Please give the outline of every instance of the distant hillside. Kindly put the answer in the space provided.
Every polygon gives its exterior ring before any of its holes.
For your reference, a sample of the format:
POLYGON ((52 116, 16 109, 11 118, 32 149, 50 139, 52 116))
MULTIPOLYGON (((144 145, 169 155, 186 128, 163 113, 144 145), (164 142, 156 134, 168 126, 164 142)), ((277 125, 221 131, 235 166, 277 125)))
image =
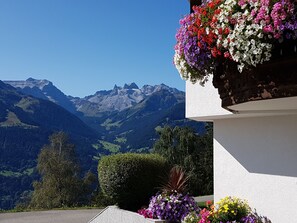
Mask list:
POLYGON ((51 101, 59 105, 69 111, 73 113, 76 111, 76 110, 73 104, 67 96, 55 86, 54 87, 53 83, 47 80, 38 80, 31 78, 26 79, 28 80, 22 81, 4 81, 4 83, 9 84, 23 93, 27 95, 30 95, 35 97, 38 98, 51 101))
POLYGON ((54 132, 63 130, 69 134, 72 140, 77 146, 77 153, 84 169, 88 169, 92 167, 92 161, 93 157, 96 153, 92 146, 98 137, 97 133, 80 120, 80 119, 63 108, 50 101, 35 98, 18 92, 13 88, 0 81, 0 195, 1 199, 0 208, 14 205, 14 201, 21 195, 21 192, 32 188, 32 180, 36 178, 35 169, 37 156, 42 146, 48 142, 48 136, 54 132))
POLYGON ((109 115, 101 125, 105 127, 104 140, 113 143, 114 145, 118 145, 119 150, 123 152, 128 151, 145 151, 151 148, 158 137, 157 131, 156 130, 165 126, 165 125, 176 126, 192 126, 197 132, 202 133, 204 132, 204 123, 198 123, 185 119, 185 104, 184 100, 181 100, 179 94, 177 95, 165 89, 163 89, 152 94, 136 105, 130 108, 109 115))

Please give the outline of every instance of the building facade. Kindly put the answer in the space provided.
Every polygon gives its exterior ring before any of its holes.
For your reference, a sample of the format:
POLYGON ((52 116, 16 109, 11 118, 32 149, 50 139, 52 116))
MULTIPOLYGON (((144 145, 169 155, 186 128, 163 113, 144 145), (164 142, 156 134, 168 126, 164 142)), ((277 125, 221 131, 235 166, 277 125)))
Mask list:
POLYGON ((226 196, 236 196, 248 200, 251 207, 255 208, 257 212, 270 218, 273 223, 297 222, 297 214, 296 210, 297 202, 297 97, 291 97, 279 99, 272 99, 260 101, 244 103, 228 107, 232 112, 221 107, 221 101, 217 92, 210 79, 203 88, 198 84, 186 83, 186 117, 198 121, 211 121, 214 125, 214 196, 216 201, 226 196))

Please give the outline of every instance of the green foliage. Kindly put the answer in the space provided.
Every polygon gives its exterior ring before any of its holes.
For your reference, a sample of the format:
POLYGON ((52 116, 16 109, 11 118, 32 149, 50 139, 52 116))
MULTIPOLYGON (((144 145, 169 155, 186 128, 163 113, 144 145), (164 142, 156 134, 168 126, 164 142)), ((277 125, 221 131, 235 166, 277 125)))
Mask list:
POLYGON ((100 125, 106 128, 106 130, 109 130, 113 127, 120 127, 121 126, 120 122, 115 122, 113 123, 111 119, 107 118, 109 119, 106 119, 104 123, 100 125))
POLYGON ((194 195, 200 195, 213 194, 213 153, 212 130, 212 126, 208 124, 208 130, 206 134, 202 135, 196 135, 190 128, 186 127, 174 127, 176 128, 166 127, 159 132, 160 136, 159 140, 157 140, 154 146, 154 152, 166 158, 171 165, 178 165, 182 167, 186 171, 190 178, 188 184, 189 182, 189 192, 194 195))
POLYGON ((97 175, 96 175, 90 171, 88 171, 85 175, 83 179, 82 186, 84 196, 83 197, 81 201, 81 203, 87 204, 88 205, 92 205, 92 200, 94 199, 95 193, 95 189, 98 188, 98 180, 97 175))
POLYGON ((0 171, 0 175, 5 176, 3 177, 8 177, 12 176, 17 177, 21 176, 21 173, 17 172, 10 171, 4 170, 2 171, 0 171))
POLYGON ((46 209, 70 206, 75 206, 80 204, 82 197, 80 196, 84 195, 83 182, 79 177, 79 168, 76 159, 74 149, 74 145, 69 143, 67 135, 61 131, 50 136, 50 144, 44 146, 39 154, 37 168, 42 177, 42 180, 33 184, 34 190, 30 206, 34 208, 48 208, 46 209))
POLYGON ((156 154, 139 154, 128 153, 124 154, 119 154, 103 157, 99 163, 98 167, 99 181, 103 193, 114 200, 120 208, 131 210, 136 210, 148 202, 150 197, 157 191, 157 187, 160 186, 162 174, 168 174, 168 166, 165 159, 156 154))
POLYGON ((104 207, 112 205, 116 204, 115 203, 112 198, 103 193, 99 188, 95 191, 95 195, 92 199, 92 204, 95 206, 100 207, 104 207))
POLYGON ((14 126, 23 127, 24 129, 29 128, 37 128, 37 126, 29 125, 25 123, 22 123, 22 122, 17 116, 15 113, 8 111, 6 119, 6 121, 2 122, 0 122, 0 127, 12 127, 14 126))
POLYGON ((123 144, 127 142, 127 139, 124 137, 116 137, 115 141, 114 139, 115 142, 123 144))
POLYGON ((24 195, 25 191, 23 192, 19 192, 19 188, 25 188, 29 187, 32 183, 32 176, 27 175, 23 175, 18 177, 14 176, 4 176, 0 175, 0 209, 13 209, 17 203, 22 203, 26 200, 24 195))
POLYGON ((99 142, 102 144, 103 148, 104 149, 110 152, 111 153, 118 153, 120 149, 120 146, 116 144, 101 140, 99 142))

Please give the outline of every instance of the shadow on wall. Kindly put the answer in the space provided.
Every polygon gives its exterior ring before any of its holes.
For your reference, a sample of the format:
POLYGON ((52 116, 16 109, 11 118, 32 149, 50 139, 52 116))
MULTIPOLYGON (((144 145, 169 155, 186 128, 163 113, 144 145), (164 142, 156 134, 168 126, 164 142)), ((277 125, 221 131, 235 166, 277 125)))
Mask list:
POLYGON ((214 133, 215 140, 229 152, 248 172, 282 176, 297 177, 297 115, 288 115, 286 116, 260 117, 261 118, 244 118, 220 120, 215 122, 214 133))

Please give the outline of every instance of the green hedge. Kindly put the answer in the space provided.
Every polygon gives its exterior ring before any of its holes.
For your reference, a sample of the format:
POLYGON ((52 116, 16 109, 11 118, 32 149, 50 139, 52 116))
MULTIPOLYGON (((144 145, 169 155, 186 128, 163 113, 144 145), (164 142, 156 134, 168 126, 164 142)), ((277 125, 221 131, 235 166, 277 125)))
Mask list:
POLYGON ((117 204, 121 208, 134 211, 149 203, 149 198, 157 192, 162 181, 162 176, 168 176, 169 167, 165 159, 158 155, 154 154, 139 154, 127 153, 125 154, 119 154, 103 157, 100 161, 98 167, 99 182, 102 190, 106 195, 111 197, 117 204))

